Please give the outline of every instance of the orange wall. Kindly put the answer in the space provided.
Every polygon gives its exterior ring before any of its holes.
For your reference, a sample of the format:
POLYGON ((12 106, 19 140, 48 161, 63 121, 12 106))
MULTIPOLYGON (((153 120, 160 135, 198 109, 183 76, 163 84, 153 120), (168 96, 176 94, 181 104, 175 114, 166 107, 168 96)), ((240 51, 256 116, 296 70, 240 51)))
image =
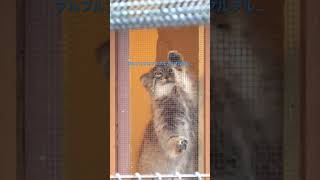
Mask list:
MULTIPOLYGON (((150 99, 148 93, 142 85, 139 79, 142 74, 150 70, 151 66, 136 65, 132 65, 130 68, 130 106, 131 128, 131 154, 132 172, 135 172, 137 162, 139 153, 139 149, 143 138, 145 128, 147 124, 151 118, 150 99)), ((156 49, 158 34, 156 29, 150 29, 146 30, 131 30, 129 36, 129 40, 130 44, 129 49, 129 55, 130 61, 135 62, 155 62, 156 58, 156 49)))
POLYGON ((167 57, 168 51, 172 50, 176 50, 180 52, 183 56, 185 61, 191 63, 191 68, 194 74, 196 75, 198 74, 199 60, 199 27, 182 27, 180 28, 162 28, 158 29, 159 39, 158 37, 157 48, 157 60, 163 61, 167 59, 167 57))

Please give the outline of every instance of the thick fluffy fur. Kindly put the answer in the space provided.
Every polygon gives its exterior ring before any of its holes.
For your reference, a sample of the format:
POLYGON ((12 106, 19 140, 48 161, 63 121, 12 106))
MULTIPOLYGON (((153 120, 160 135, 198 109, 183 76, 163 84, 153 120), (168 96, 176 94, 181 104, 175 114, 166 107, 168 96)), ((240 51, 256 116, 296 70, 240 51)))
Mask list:
MULTIPOLYGON (((176 64, 177 65, 157 65, 147 73, 141 76, 140 80, 151 96, 152 104, 152 110, 153 116, 145 131, 143 142, 141 148, 138 166, 138 172, 145 174, 155 173, 158 172, 164 174, 173 174, 177 172, 184 173, 193 173, 196 171, 197 143, 197 112, 196 89, 189 75, 185 66, 181 66, 176 64)), ((169 61, 174 62, 178 62, 182 60, 181 56, 178 52, 171 51, 168 56, 169 61)))

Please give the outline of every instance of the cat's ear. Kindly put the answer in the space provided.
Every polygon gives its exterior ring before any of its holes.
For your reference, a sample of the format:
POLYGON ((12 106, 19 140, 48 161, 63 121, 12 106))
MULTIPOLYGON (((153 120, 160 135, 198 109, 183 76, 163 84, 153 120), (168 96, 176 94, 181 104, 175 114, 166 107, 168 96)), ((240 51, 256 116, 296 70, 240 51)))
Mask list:
POLYGON ((149 72, 147 73, 146 73, 141 76, 140 77, 140 81, 145 88, 149 91, 151 89, 152 85, 152 77, 150 72, 149 72))

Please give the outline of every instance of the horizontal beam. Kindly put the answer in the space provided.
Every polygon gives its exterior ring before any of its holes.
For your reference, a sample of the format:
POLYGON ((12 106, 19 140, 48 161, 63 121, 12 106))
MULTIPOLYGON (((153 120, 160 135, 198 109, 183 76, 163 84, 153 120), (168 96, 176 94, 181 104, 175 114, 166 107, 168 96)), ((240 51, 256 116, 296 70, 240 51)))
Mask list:
POLYGON ((180 178, 178 179, 187 178, 198 178, 199 180, 203 178, 203 179, 208 178, 210 178, 210 174, 201 174, 197 172, 194 174, 182 174, 178 173, 174 174, 164 174, 162 175, 159 173, 154 174, 150 175, 142 175, 138 173, 135 173, 135 175, 120 175, 118 172, 116 175, 112 176, 109 177, 112 179, 119 179, 117 180, 126 179, 145 179, 154 178, 158 178, 159 180, 167 178, 180 178))
POLYGON ((130 1, 118 0, 111 0, 110 3, 110 29, 114 31, 117 30, 127 29, 148 28, 166 27, 173 26, 184 26, 195 25, 210 24, 210 0, 173 0, 151 1, 146 1, 134 0, 130 1))

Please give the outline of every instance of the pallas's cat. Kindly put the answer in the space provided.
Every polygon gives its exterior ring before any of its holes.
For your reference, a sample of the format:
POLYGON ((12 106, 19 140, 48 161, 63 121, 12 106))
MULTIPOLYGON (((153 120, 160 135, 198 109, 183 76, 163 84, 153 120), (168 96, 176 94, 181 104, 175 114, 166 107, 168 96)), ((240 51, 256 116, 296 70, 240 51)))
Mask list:
POLYGON ((140 77, 142 83, 151 97, 152 117, 145 131, 143 142, 140 150, 140 154, 138 164, 138 172, 145 174, 149 174, 158 172, 162 174, 173 174, 177 172, 182 173, 194 173, 197 168, 197 130, 198 126, 197 119, 197 89, 188 71, 188 68, 182 59, 182 57, 177 51, 170 51, 168 54, 168 63, 158 64, 154 66, 151 70, 140 77))

